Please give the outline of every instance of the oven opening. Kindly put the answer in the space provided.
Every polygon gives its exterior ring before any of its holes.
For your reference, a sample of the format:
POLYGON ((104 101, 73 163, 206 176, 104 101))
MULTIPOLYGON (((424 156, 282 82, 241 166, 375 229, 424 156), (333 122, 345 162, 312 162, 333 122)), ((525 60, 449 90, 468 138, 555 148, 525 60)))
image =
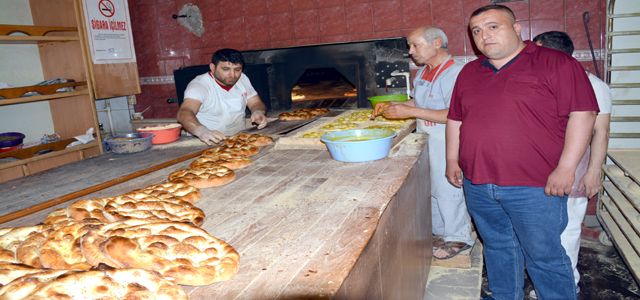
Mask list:
POLYGON ((314 68, 310 69, 306 69, 291 89, 292 106, 295 108, 312 107, 357 107, 358 97, 358 92, 356 86, 337 70, 334 68, 314 68))

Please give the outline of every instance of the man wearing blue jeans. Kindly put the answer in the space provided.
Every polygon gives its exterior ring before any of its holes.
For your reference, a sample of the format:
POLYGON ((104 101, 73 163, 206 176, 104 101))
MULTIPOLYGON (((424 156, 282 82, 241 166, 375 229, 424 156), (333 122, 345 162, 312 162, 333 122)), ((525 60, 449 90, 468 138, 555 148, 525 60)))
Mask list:
POLYGON ((447 157, 447 178, 455 186, 464 186, 468 209, 483 242, 491 299, 523 299, 524 265, 541 299, 576 299, 576 294, 571 264, 561 244, 560 236, 567 223, 567 196, 571 190, 577 165, 587 146, 598 108, 594 93, 584 70, 578 62, 563 53, 522 41, 519 26, 512 11, 504 5, 489 5, 478 9, 472 13, 469 24, 475 44, 484 56, 466 65, 460 73, 454 88, 446 129, 447 157))

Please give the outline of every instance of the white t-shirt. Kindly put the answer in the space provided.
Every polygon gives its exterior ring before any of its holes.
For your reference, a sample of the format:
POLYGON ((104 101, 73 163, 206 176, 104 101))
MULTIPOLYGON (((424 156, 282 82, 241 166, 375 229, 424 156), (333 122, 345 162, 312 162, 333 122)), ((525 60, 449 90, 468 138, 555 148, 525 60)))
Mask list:
POLYGON ((189 83, 185 91, 184 98, 194 99, 202 103, 196 115, 196 117, 200 123, 209 129, 214 130, 218 130, 227 135, 231 135, 235 134, 241 130, 245 129, 245 123, 244 119, 247 100, 257 94, 250 82, 249 78, 242 72, 240 78, 232 88, 228 91, 222 88, 213 78, 208 72, 197 76, 189 83))
MULTIPOLYGON (((588 78, 594 91, 599 109, 599 114, 610 114, 612 109, 612 98, 611 91, 606 83, 591 73, 587 72, 588 78)), ((588 147, 580 161, 576 169, 575 179, 570 196, 573 197, 585 197, 584 193, 578 193, 577 191, 578 185, 583 176, 585 175, 588 168, 590 157, 590 147, 588 147)))

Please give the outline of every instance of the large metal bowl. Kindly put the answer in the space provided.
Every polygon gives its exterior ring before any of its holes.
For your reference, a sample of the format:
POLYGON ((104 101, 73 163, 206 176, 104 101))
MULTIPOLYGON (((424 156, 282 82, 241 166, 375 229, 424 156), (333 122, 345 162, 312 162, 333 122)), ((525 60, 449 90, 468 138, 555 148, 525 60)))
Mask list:
POLYGON ((153 134, 147 133, 126 133, 128 134, 117 135, 112 137, 105 140, 112 152, 120 154, 136 153, 148 150, 152 145, 153 134))

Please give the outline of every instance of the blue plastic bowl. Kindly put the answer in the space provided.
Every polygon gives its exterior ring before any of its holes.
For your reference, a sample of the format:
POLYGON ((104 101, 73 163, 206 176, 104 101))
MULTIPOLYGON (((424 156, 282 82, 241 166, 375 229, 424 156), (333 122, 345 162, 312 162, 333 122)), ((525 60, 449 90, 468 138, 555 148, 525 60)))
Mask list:
POLYGON ((333 159, 343 162, 363 162, 381 159, 387 157, 392 145, 392 140, 396 135, 395 131, 388 129, 354 129, 328 133, 322 136, 321 140, 327 147, 333 159))

